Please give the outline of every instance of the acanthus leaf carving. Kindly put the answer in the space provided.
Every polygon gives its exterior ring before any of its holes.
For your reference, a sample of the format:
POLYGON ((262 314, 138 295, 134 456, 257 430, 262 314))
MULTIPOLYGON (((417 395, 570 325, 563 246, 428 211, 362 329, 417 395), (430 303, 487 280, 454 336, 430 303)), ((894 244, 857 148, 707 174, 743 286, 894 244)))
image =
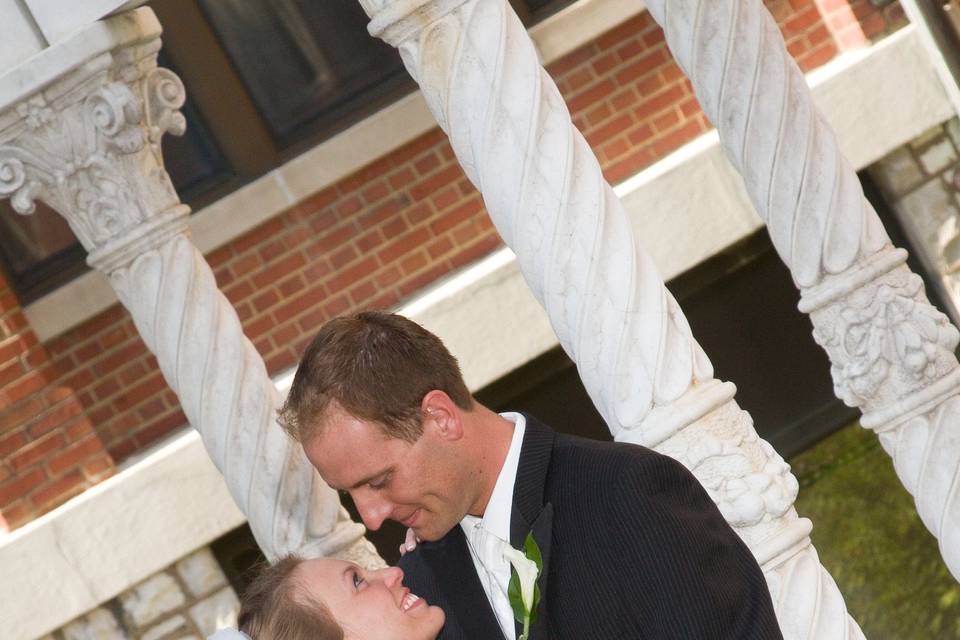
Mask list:
POLYGON ((130 225, 143 221, 146 217, 127 184, 114 173, 105 158, 94 156, 89 159, 85 170, 76 172, 71 176, 76 186, 72 189, 76 194, 76 207, 83 214, 80 218, 88 223, 87 232, 97 244, 105 242, 116 236, 130 225))
POLYGON ((160 143, 163 133, 183 134, 187 123, 179 111, 186 97, 183 85, 173 72, 158 68, 150 57, 135 65, 132 50, 115 52, 115 67, 111 73, 84 76, 87 90, 70 92, 48 102, 46 94, 36 94, 16 107, 20 123, 0 134, 9 136, 0 144, 0 197, 9 196, 17 213, 32 214, 36 198, 45 202, 64 216, 84 246, 91 252, 123 241, 124 235, 154 214, 170 210, 180 203, 164 169, 160 143), (130 161, 132 155, 141 155, 141 160, 130 161))

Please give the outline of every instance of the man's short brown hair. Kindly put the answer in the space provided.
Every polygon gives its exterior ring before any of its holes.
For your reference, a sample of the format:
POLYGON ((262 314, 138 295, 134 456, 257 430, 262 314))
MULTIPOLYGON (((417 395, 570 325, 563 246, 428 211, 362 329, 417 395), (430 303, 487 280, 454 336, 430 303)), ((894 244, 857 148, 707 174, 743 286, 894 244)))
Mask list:
POLYGON ((300 362, 288 397, 280 412, 280 423, 296 441, 305 442, 313 436, 323 413, 333 400, 354 417, 377 423, 388 436, 414 442, 422 435, 421 403, 425 395, 433 390, 444 391, 460 409, 470 410, 473 402, 456 360, 437 337, 416 323, 400 315, 378 312, 364 312, 328 321, 309 345, 300 362))
POLYGON ((343 640, 345 633, 325 605, 310 598, 301 587, 294 573, 304 560, 296 555, 288 555, 262 570, 244 592, 238 617, 238 628, 254 640, 343 640))

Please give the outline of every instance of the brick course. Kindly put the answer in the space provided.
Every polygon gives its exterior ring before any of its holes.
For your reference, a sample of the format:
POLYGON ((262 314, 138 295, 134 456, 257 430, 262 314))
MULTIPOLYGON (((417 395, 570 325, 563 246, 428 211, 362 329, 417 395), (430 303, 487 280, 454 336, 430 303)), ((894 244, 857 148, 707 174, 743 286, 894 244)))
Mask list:
POLYGON ((34 333, 26 323, 16 296, 12 293, 4 276, 0 273, 0 531, 15 528, 53 508, 112 473, 114 465, 73 390, 61 383, 64 374, 52 363, 46 348, 38 342, 34 333))
POLYGON ((907 23, 906 15, 898 2, 888 3, 880 8, 876 7, 871 0, 816 0, 816 4, 827 29, 839 50, 844 51, 864 46, 879 39, 907 23))
MULTIPOLYGON (((435 129, 314 195, 206 256, 221 288, 236 309, 245 329, 273 375, 294 364, 306 343, 326 318, 355 309, 392 307, 444 275, 487 254, 502 244, 478 195, 463 174, 443 133, 435 129)), ((154 357, 147 352, 127 313, 118 305, 45 344, 48 359, 39 358, 26 375, 15 366, 0 369, 0 381, 17 380, 1 388, 20 406, 13 436, 0 431, 0 452, 40 447, 63 431, 57 420, 90 422, 112 458, 119 462, 185 424, 177 399, 161 378, 154 357), (42 398, 48 388, 65 388, 82 409, 55 407, 42 398)), ((644 12, 548 66, 567 102, 575 122, 597 154, 607 179, 616 184, 712 128, 697 104, 690 85, 671 57, 660 29, 644 12)), ((765 2, 780 25, 789 49, 805 71, 831 60, 839 51, 865 44, 905 23, 897 3, 880 10, 864 0, 769 0, 765 2), (848 34, 858 27, 864 36, 858 41, 848 34)), ((91 445, 88 432, 74 426, 75 432, 57 456, 42 456, 40 473, 67 494, 80 490, 69 471, 50 479, 54 469, 73 469, 86 479, 109 473, 108 456, 76 465, 91 445)), ((17 342, 0 341, 0 356, 39 348, 18 308, 0 319, 0 323, 17 342)), ((4 485, 38 479, 36 466, 0 471, 0 499, 4 485)), ((0 288, 0 302, 11 296, 0 288)))

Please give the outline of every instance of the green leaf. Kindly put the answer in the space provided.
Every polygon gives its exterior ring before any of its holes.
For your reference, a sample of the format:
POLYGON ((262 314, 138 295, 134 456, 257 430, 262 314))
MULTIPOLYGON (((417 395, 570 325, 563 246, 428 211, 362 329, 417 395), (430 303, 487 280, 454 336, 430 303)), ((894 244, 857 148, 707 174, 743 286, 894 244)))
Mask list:
POLYGON ((538 578, 534 588, 534 592, 531 610, 531 623, 535 622, 537 617, 538 607, 541 597, 539 583, 539 579, 543 569, 543 564, 542 555, 538 545, 531 531, 527 535, 524 542, 524 552, 527 558, 536 564, 538 571, 538 578))
POLYGON ((538 575, 543 571, 543 562, 541 552, 535 540, 531 531, 527 535, 524 544, 524 552, 527 558, 535 562, 538 570, 538 575))
POLYGON ((508 586, 508 598, 516 620, 522 624, 526 615, 523 603, 519 576, 516 570, 511 567, 511 577, 508 586))

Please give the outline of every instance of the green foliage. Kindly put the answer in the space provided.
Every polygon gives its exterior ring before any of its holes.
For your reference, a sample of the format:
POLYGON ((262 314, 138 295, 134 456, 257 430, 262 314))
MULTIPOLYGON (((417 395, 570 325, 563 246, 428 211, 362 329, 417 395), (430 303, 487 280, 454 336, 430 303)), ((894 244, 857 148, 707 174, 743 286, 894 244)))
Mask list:
POLYGON ((535 562, 538 571, 538 575, 543 572, 543 564, 541 552, 535 540, 531 531, 526 536, 524 544, 524 552, 527 558, 535 562))
POLYGON ((522 622, 526 614, 522 599, 518 573, 515 569, 511 569, 511 577, 508 586, 508 597, 515 619, 522 622))
POLYGON ((843 594, 849 612, 870 640, 960 640, 960 586, 949 573, 939 553, 936 540, 926 529, 917 514, 915 504, 895 474, 889 457, 880 446, 876 436, 854 424, 835 433, 790 461, 801 487, 796 506, 799 513, 814 522, 812 538, 823 564, 834 578, 843 594))
POLYGON ((515 568, 511 568, 511 576, 508 586, 508 597, 515 619, 523 624, 524 630, 519 640, 527 640, 530 625, 537 620, 538 608, 541 597, 539 578, 543 569, 542 554, 530 531, 524 542, 524 556, 535 563, 537 570, 537 579, 534 585, 531 609, 529 614, 524 606, 519 575, 515 568))

